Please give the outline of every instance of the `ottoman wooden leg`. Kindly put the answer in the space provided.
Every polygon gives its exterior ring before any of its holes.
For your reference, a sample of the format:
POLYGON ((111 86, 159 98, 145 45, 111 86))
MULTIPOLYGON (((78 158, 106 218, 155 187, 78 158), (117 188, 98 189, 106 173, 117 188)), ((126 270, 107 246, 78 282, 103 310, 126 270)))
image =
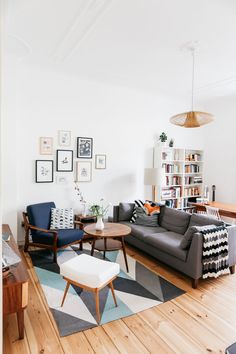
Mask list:
POLYGON ((111 290, 114 301, 116 308, 118 306, 117 303, 114 290, 113 284, 111 281, 108 285, 111 290))
POLYGON ((100 316, 99 301, 99 289, 95 289, 95 302, 96 306, 97 320, 98 325, 100 322, 100 316))
POLYGON ((70 285, 70 282, 67 282, 67 283, 64 294, 61 305, 61 308, 63 306, 65 299, 66 296, 70 285))

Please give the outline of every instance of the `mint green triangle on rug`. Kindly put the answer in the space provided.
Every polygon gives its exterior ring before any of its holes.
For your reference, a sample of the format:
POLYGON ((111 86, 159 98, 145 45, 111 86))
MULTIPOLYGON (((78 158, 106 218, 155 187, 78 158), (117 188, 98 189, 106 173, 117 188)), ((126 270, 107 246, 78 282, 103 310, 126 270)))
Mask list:
POLYGON ((114 301, 111 291, 110 289, 109 291, 106 303, 104 308, 103 313, 101 316, 101 320, 100 324, 104 324, 114 320, 129 316, 133 314, 134 314, 125 303, 123 303, 116 295, 116 298, 118 306, 116 308, 114 301))

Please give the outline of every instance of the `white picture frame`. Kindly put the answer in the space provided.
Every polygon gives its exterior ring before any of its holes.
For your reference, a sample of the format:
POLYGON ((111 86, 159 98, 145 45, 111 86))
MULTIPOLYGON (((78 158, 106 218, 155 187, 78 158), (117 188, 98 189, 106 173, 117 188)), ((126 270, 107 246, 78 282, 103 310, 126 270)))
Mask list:
POLYGON ((53 138, 51 137, 40 137, 39 140, 39 145, 40 154, 43 155, 52 155, 53 153, 53 138))
POLYGON ((77 161, 76 168, 76 181, 79 182, 90 182, 92 179, 92 163, 89 161, 77 161))
POLYGON ((61 172, 72 172, 73 170, 73 150, 57 150, 56 169, 56 171, 61 172))
POLYGON ((59 132, 58 130, 58 145, 61 146, 71 146, 71 131, 60 130, 59 132))
POLYGON ((35 163, 35 182, 38 183, 52 183, 53 181, 53 160, 36 160, 35 163))
POLYGON ((104 154, 96 154, 95 157, 95 168, 98 169, 106 169, 106 155, 104 154))

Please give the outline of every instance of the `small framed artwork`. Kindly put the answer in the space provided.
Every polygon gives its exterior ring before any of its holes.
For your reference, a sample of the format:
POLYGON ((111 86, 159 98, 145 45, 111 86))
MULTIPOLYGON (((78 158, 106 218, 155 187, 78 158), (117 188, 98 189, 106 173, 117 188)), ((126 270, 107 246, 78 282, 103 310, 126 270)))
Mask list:
POLYGON ((84 162, 77 161, 77 181, 80 182, 90 182, 92 179, 92 163, 88 161, 84 162))
POLYGON ((71 144, 71 132, 69 131, 60 130, 59 132, 58 130, 58 142, 59 146, 70 146, 71 144))
POLYGON ((106 169, 106 155, 104 154, 98 154, 96 155, 95 156, 95 168, 98 169, 106 169))
POLYGON ((57 150, 57 158, 56 171, 61 172, 72 172, 73 170, 73 150, 57 150))
POLYGON ((53 160, 36 160, 35 163, 35 179, 36 183, 49 183, 53 182, 53 160))
POLYGON ((53 138, 51 137, 40 137, 40 154, 43 155, 52 155, 53 153, 53 138))
POLYGON ((80 158, 84 158, 88 159, 92 158, 93 152, 93 140, 92 138, 82 137, 78 137, 77 140, 77 157, 80 158))

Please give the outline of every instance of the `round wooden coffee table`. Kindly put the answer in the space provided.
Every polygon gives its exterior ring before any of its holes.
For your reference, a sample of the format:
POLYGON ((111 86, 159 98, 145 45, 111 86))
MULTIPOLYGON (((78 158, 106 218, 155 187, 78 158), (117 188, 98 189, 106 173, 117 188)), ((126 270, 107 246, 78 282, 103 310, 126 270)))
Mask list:
POLYGON ((123 251, 127 272, 129 272, 124 240, 124 237, 129 235, 131 232, 131 227, 117 223, 105 223, 105 228, 101 231, 96 230, 95 225, 96 224, 92 224, 84 227, 84 232, 89 235, 93 237, 91 253, 92 257, 95 249, 99 251, 103 251, 103 257, 105 260, 105 253, 108 251, 114 251, 122 249, 123 251))

